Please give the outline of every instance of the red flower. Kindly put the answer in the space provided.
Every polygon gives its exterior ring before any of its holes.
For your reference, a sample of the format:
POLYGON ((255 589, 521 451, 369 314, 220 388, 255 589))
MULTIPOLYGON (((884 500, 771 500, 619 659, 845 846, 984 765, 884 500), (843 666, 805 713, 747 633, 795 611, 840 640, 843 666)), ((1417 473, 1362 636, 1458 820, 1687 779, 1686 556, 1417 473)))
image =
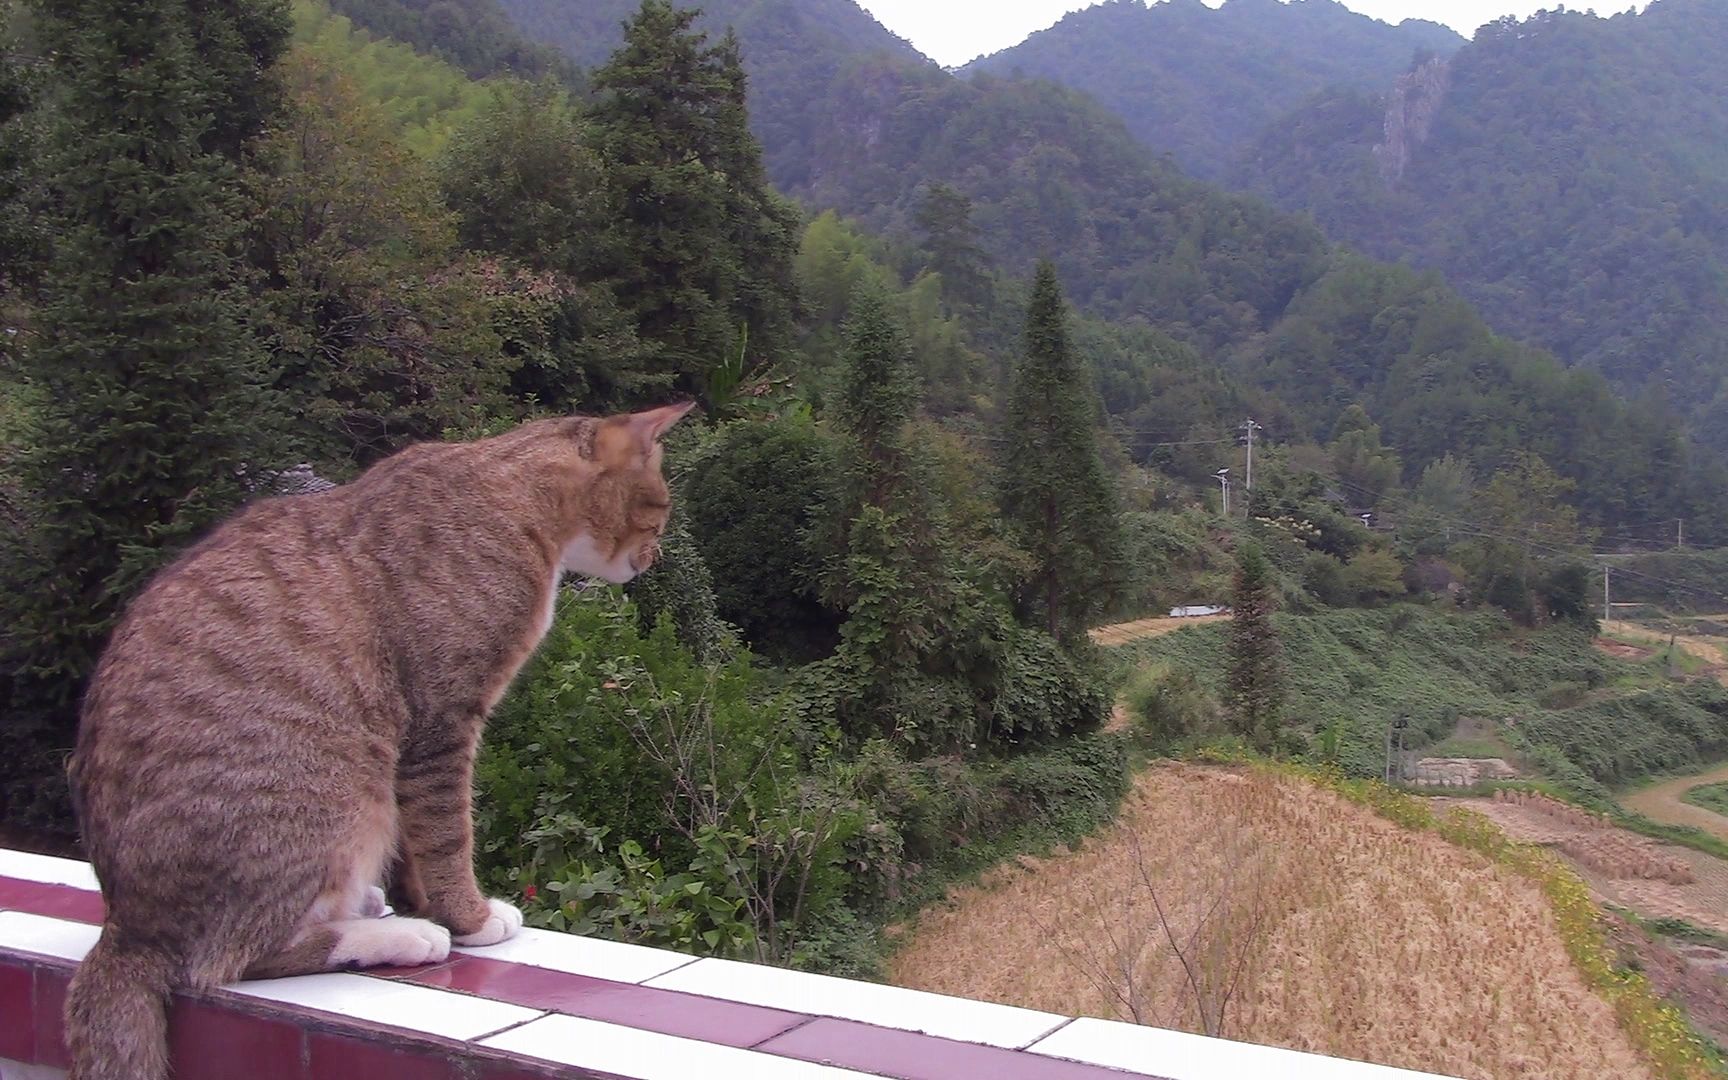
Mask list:
POLYGON ((537 894, 537 887, 531 884, 524 887, 523 893, 526 899, 533 900, 537 894))

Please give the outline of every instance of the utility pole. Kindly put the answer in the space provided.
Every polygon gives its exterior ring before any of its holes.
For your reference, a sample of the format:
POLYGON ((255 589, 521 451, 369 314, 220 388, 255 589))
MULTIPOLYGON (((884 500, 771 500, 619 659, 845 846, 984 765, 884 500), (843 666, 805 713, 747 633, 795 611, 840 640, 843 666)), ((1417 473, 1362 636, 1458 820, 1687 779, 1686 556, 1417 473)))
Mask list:
POLYGON ((1684 519, 1677 519, 1677 541, 1676 545, 1677 549, 1683 550, 1685 546, 1684 539, 1684 519))
POLYGON ((1253 419, 1248 417, 1244 425, 1247 436, 1246 471, 1245 486, 1247 491, 1252 492, 1253 458, 1255 432, 1264 428, 1253 419))
POLYGON ((1610 577, 1610 565, 1604 561, 1603 568, 1603 621, 1611 620, 1610 577))
POLYGON ((1229 512, 1229 502, 1230 484, 1228 475, 1229 468, 1219 469, 1215 474, 1221 485, 1222 495, 1223 515, 1228 518, 1229 512))

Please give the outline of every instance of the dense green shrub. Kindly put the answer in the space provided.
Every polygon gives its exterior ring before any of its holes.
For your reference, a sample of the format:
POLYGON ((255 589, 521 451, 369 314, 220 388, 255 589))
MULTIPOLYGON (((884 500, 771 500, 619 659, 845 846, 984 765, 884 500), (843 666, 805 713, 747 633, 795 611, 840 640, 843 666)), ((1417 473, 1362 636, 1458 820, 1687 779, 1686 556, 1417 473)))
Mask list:
POLYGON ((1211 737, 1224 733, 1222 710, 1218 700, 1190 668, 1164 662, 1151 665, 1135 673, 1124 688, 1122 696, 1138 733, 1153 747, 1162 748, 1179 744, 1190 739, 1211 737))
MULTIPOLYGON (((1538 631, 1522 631, 1499 613, 1452 614, 1400 604, 1380 611, 1347 610, 1308 615, 1278 614, 1275 619, 1286 660, 1286 719, 1295 730, 1315 738, 1329 730, 1338 765, 1353 776, 1374 776, 1383 772, 1386 728, 1398 717, 1409 718, 1408 745, 1422 747, 1449 736, 1461 717, 1474 716, 1498 721, 1540 710, 1540 696, 1561 683, 1596 689, 1608 680, 1611 661, 1590 646, 1586 630, 1562 624, 1538 631)), ((1203 687, 1217 694, 1223 688, 1224 626, 1196 627, 1127 647, 1126 658, 1163 662, 1191 671, 1203 687)))
POLYGON ((704 662, 679 643, 668 614, 642 634, 635 607, 612 589, 566 590, 547 640, 495 717, 477 767, 477 845, 483 880, 526 900, 531 921, 675 947, 777 961, 788 959, 810 914, 843 899, 849 888, 847 845, 874 822, 868 807, 842 790, 841 776, 820 761, 801 769, 786 710, 764 695, 747 653, 704 662))
POLYGON ((1728 755, 1728 690, 1710 681, 1682 686, 1640 690, 1556 711, 1540 711, 1520 719, 1517 725, 1528 742, 1555 748, 1597 782, 1616 786, 1651 774, 1692 769, 1728 755))
POLYGON ((807 418, 758 422, 734 422, 721 428, 680 485, 679 496, 687 507, 693 536, 712 574, 718 615, 739 628, 750 645, 766 653, 801 660, 815 659, 830 652, 837 639, 838 615, 820 605, 815 589, 820 563, 804 539, 835 465, 833 441, 807 418))

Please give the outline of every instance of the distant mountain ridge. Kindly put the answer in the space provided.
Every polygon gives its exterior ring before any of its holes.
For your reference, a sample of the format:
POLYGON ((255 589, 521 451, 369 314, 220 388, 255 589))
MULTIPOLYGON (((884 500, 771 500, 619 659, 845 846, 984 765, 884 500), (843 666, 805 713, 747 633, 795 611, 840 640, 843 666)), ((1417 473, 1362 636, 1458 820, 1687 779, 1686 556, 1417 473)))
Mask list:
MULTIPOLYGON (((933 184, 948 184, 970 199, 978 245, 999 270, 1021 278, 1039 255, 1054 259, 1069 295, 1085 313, 1113 323, 1112 363, 1126 379, 1111 410, 1157 438, 1210 437, 1237 415, 1185 415, 1169 392, 1174 380, 1222 405, 1229 395, 1199 376, 1221 373, 1277 408, 1254 414, 1282 440, 1324 440, 1346 408, 1361 403, 1399 450, 1407 479, 1447 453, 1465 458, 1485 477, 1517 450, 1533 450, 1575 481, 1587 523, 1668 517, 1719 518, 1728 477, 1712 461, 1693 458, 1660 405, 1625 406, 1592 374, 1567 371, 1545 352, 1493 335, 1475 311, 1437 276, 1352 255, 1333 247, 1309 219, 1187 178, 1129 134, 1121 120, 1084 94, 1040 79, 950 75, 884 31, 847 0, 810 0, 827 8, 851 8, 856 35, 838 35, 833 20, 735 22, 750 80, 752 114, 777 184, 812 210, 837 209, 915 254, 920 241, 918 211, 933 184), (815 82, 795 74, 812 57, 822 58, 815 82)), ((567 11, 591 20, 627 0, 587 4, 549 0, 502 0, 509 12, 535 6, 546 19, 567 11)), ((734 1, 733 11, 767 12, 793 0, 734 1)), ((1015 351, 1013 330, 992 329, 996 351, 1015 351)), ((546 31, 524 24, 528 36, 544 39, 546 31)))
POLYGON ((1334 91, 1315 98, 1270 129, 1231 173, 1232 185, 1258 192, 1287 208, 1310 212, 1330 236, 1374 255, 1438 269, 1503 332, 1552 349, 1572 364, 1600 371, 1625 394, 1655 393, 1691 417, 1695 432, 1716 447, 1728 447, 1728 68, 1719 60, 1728 41, 1728 5, 1715 0, 1656 0, 1642 13, 1602 18, 1570 11, 1490 24, 1452 58, 1405 77, 1387 92, 1334 91))
POLYGON ((1186 171, 1206 179, 1220 180, 1243 151, 1280 117, 1314 93, 1336 85, 1371 91, 1384 88, 1423 54, 1450 55, 1464 43, 1462 36, 1436 23, 1409 19, 1395 27, 1349 10, 1335 0, 1229 0, 1216 10, 1197 0, 1165 0, 1150 6, 1143 0, 1108 0, 1073 13, 1017 45, 966 65, 962 73, 1022 74, 1045 78, 1084 91, 1122 118, 1130 132, 1158 153, 1169 153, 1186 171))
MULTIPOLYGON (((677 6, 701 8, 698 26, 716 38, 729 27, 738 32, 750 78, 752 124, 764 143, 770 176, 781 189, 796 189, 810 183, 808 143, 823 123, 824 110, 834 98, 836 81, 868 58, 883 58, 897 65, 937 71, 936 65, 902 38, 891 33, 852 0, 694 0, 677 6)), ((602 64, 622 40, 622 25, 640 6, 640 0, 493 0, 529 39, 561 49, 584 69, 602 64)))

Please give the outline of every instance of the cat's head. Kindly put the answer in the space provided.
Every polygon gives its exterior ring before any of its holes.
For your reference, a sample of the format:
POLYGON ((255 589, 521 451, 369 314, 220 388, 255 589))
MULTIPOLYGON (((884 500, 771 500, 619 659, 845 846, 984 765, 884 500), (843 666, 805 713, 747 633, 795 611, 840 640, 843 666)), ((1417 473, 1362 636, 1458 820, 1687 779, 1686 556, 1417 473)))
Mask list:
POLYGON ((648 569, 658 556, 660 538, 668 522, 672 497, 662 471, 661 437, 694 407, 694 401, 641 412, 610 416, 600 420, 593 433, 591 460, 599 469, 587 529, 566 547, 562 560, 563 570, 621 585, 648 569))

